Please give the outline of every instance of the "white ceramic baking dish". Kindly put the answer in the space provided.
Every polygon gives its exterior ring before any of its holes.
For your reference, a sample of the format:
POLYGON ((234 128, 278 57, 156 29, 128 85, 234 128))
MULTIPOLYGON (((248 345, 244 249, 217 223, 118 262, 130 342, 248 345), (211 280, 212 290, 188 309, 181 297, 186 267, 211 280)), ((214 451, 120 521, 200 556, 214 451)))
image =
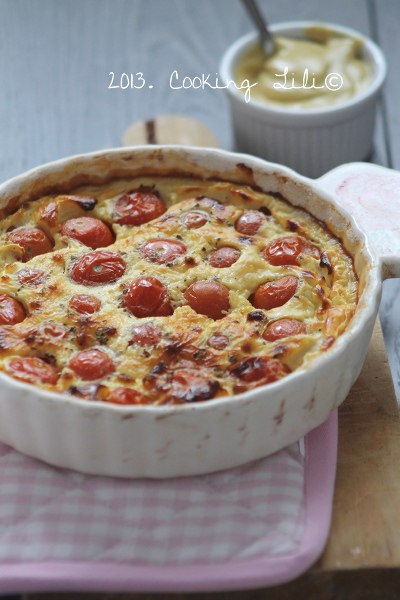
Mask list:
POLYGON ((398 233, 400 206, 400 173, 362 163, 345 165, 314 181, 298 175, 290 169, 252 157, 213 149, 145 146, 112 150, 68 158, 36 168, 1 185, 0 190, 0 207, 14 206, 49 193, 66 192, 83 183, 102 183, 114 178, 139 174, 188 174, 202 178, 215 178, 258 186, 265 191, 279 192, 294 204, 305 208, 328 225, 352 255, 360 283, 360 298, 356 312, 346 332, 308 369, 300 370, 279 381, 233 397, 224 397, 190 405, 160 406, 121 406, 84 400, 64 395, 46 392, 0 373, 0 440, 26 454, 56 465, 89 473, 126 477, 154 477, 159 478, 206 473, 235 466, 267 455, 300 438, 327 418, 331 411, 343 401, 362 367, 379 305, 382 277, 400 275, 400 239, 398 233), (371 233, 370 242, 355 220, 356 215, 364 231, 371 233), (385 215, 378 203, 386 199, 385 215))

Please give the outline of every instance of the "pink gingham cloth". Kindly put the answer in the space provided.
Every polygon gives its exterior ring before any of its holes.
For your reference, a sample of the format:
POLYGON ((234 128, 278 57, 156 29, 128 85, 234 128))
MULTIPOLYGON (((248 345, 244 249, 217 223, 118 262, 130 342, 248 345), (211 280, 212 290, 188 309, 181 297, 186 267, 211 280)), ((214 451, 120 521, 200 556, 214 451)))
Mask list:
POLYGON ((337 417, 335 412, 327 421, 300 441, 266 458, 240 467, 209 475, 161 480, 129 480, 90 476, 50 466, 20 454, 4 444, 0 444, 0 593, 64 590, 107 591, 201 591, 239 589, 277 584, 293 578, 309 567, 323 550, 329 530, 336 462, 337 417))

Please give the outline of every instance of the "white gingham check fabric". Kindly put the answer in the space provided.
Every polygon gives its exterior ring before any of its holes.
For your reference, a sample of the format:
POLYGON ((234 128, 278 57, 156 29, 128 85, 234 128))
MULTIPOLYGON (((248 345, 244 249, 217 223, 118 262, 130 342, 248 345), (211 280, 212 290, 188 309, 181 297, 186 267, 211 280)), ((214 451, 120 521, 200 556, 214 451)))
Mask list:
POLYGON ((296 550, 304 531, 304 446, 300 441, 267 458, 236 468, 210 475, 162 480, 129 480, 90 476, 50 466, 22 455, 0 442, 0 563, 52 560, 91 561, 156 565, 206 563, 285 553, 296 550))

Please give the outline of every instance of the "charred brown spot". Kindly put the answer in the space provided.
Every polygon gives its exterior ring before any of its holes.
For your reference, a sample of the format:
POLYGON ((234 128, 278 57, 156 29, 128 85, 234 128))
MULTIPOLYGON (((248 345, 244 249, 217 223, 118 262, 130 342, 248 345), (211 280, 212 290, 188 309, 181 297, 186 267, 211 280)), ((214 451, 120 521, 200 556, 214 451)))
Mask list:
POLYGON ((325 251, 321 253, 320 267, 324 268, 325 267, 327 268, 328 272, 328 274, 332 274, 333 270, 333 267, 328 255, 325 251))
POLYGON ((242 344, 241 348, 244 353, 251 353, 252 350, 251 345, 249 342, 246 342, 242 344))
POLYGON ((266 216, 271 216, 272 214, 270 210, 266 207, 261 207, 257 210, 266 216))
POLYGON ((122 382, 133 382, 134 380, 134 379, 126 374, 122 373, 118 374, 115 378, 122 382))
POLYGON ((230 192, 234 195, 238 195, 242 200, 247 201, 252 201, 255 199, 249 193, 245 192, 242 190, 235 189, 230 192))
POLYGON ((260 311, 253 311, 247 314, 247 321, 265 321, 267 318, 264 313, 263 313, 260 311))
POLYGON ((175 342, 168 344, 165 349, 165 351, 168 355, 173 356, 177 355, 182 349, 184 346, 184 344, 179 342, 175 342))
POLYGON ((251 245, 253 242, 252 238, 248 237, 242 236, 238 238, 239 242, 246 244, 247 244, 251 245))
POLYGON ((190 256, 189 257, 185 257, 185 261, 186 265, 191 266, 197 265, 196 264, 196 262, 194 258, 190 256))
POLYGON ((98 342, 98 343, 102 345, 106 345, 111 337, 112 337, 117 334, 117 330, 115 327, 109 326, 104 326, 106 327, 97 328, 95 331, 95 335, 98 342))
POLYGON ((156 377, 157 378, 160 375, 164 373, 168 370, 168 366, 163 362, 159 362, 159 363, 155 365, 149 373, 143 378, 143 382, 146 383, 152 383, 156 377))
POLYGON ((89 197, 71 196, 70 199, 77 203, 84 211, 90 211, 94 209, 97 203, 97 199, 93 197, 89 197))
POLYGON ((287 222, 287 227, 290 231, 294 232, 299 230, 301 226, 300 225, 297 220, 292 219, 288 219, 287 222))
POLYGON ((252 176, 253 176, 253 169, 244 163, 239 163, 235 165, 237 168, 245 172, 247 175, 252 176))
POLYGON ((35 300, 30 303, 30 308, 34 310, 37 309, 39 309, 41 307, 42 303, 41 301, 35 300))
POLYGON ((24 340, 26 344, 31 345, 35 341, 37 333, 38 333, 36 329, 35 331, 31 332, 30 332, 25 336, 24 340))

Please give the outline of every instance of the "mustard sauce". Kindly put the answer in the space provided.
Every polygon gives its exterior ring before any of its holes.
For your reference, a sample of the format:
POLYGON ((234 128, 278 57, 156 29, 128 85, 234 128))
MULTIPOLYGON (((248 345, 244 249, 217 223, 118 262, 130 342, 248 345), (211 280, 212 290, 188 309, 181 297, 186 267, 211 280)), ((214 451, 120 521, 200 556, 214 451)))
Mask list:
POLYGON ((314 26, 305 30, 308 39, 291 38, 278 36, 274 37, 276 52, 267 58, 260 44, 251 47, 239 61, 234 74, 235 81, 249 80, 250 84, 256 84, 251 89, 251 98, 266 104, 293 109, 313 109, 344 102, 359 94, 371 84, 373 76, 372 66, 361 57, 362 40, 339 34, 322 26, 314 26))

